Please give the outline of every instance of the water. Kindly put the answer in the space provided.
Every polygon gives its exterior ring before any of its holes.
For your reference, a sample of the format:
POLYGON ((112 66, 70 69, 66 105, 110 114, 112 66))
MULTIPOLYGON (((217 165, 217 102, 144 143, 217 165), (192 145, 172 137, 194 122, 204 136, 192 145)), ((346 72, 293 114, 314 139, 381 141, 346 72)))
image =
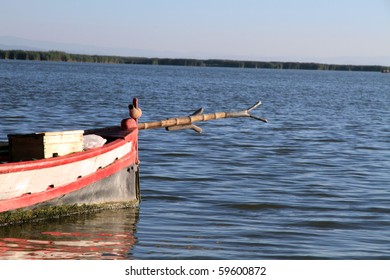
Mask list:
POLYGON ((5 140, 7 134, 69 129, 83 129, 117 124, 127 115, 127 105, 133 97, 138 97, 143 111, 142 122, 189 114, 203 105, 207 112, 246 109, 260 99, 264 104, 252 113, 270 119, 268 124, 249 119, 216 120, 198 124, 204 129, 202 135, 191 131, 168 132, 164 130, 141 131, 139 141, 142 201, 139 209, 108 211, 74 217, 0 228, 0 259, 7 259, 242 259, 390 259, 390 109, 390 76, 379 73, 176 67, 4 61, 0 61, 0 139, 5 140))

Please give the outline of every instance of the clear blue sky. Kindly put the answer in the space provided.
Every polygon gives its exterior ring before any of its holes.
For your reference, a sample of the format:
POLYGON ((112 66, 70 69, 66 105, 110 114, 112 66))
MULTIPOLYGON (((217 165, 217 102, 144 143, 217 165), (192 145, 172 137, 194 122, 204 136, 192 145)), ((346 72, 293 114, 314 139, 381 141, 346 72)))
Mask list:
POLYGON ((133 50, 144 51, 150 55, 174 57, 214 58, 265 60, 313 61, 317 62, 344 63, 349 59, 352 63, 361 63, 383 61, 382 65, 390 65, 390 0, 121 0, 68 0, 64 1, 46 0, 0 0, 0 36, 13 36, 27 39, 92 46, 111 52, 106 54, 122 54, 132 55, 133 50))

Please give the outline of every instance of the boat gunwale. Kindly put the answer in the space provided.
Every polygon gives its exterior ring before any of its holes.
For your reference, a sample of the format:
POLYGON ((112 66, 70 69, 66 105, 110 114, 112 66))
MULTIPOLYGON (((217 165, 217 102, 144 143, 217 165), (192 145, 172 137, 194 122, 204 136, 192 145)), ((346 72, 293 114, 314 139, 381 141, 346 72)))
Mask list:
MULTIPOLYGON (((0 164, 0 174, 4 174, 23 171, 39 169, 48 168, 76 162, 98 156, 104 154, 113 150, 119 147, 132 140, 137 140, 136 135, 137 128, 126 131, 120 131, 124 134, 116 137, 119 138, 100 147, 74 153, 62 156, 50 158, 43 159, 14 162, 4 163, 0 164)), ((90 130, 85 134, 89 134, 95 131, 105 131, 104 127, 101 129, 94 130, 90 130)), ((110 131, 111 127, 106 130, 110 131)))

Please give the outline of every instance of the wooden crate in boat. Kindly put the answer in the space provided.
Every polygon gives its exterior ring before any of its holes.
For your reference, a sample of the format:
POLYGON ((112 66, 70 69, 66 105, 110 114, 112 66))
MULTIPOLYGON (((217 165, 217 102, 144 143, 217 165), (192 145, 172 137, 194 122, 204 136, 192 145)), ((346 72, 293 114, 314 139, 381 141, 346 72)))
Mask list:
POLYGON ((50 132, 27 134, 10 134, 8 137, 10 148, 11 161, 21 161, 35 159, 40 159, 53 157, 66 155, 74 152, 83 151, 83 130, 74 130, 72 131, 50 132))

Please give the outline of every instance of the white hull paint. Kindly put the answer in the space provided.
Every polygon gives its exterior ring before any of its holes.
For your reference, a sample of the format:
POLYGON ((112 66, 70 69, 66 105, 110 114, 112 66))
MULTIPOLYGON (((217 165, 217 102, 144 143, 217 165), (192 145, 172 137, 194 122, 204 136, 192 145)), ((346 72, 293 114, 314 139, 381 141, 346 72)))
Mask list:
POLYGON ((1 189, 0 196, 0 200, 8 199, 26 194, 32 194, 45 191, 46 189, 68 184, 78 179, 92 174, 98 170, 111 164, 116 160, 121 158, 132 151, 132 142, 127 142, 127 143, 113 150, 103 154, 98 155, 94 157, 75 162, 73 162, 62 165, 39 169, 21 171, 17 172, 0 174, 0 183, 1 189))

